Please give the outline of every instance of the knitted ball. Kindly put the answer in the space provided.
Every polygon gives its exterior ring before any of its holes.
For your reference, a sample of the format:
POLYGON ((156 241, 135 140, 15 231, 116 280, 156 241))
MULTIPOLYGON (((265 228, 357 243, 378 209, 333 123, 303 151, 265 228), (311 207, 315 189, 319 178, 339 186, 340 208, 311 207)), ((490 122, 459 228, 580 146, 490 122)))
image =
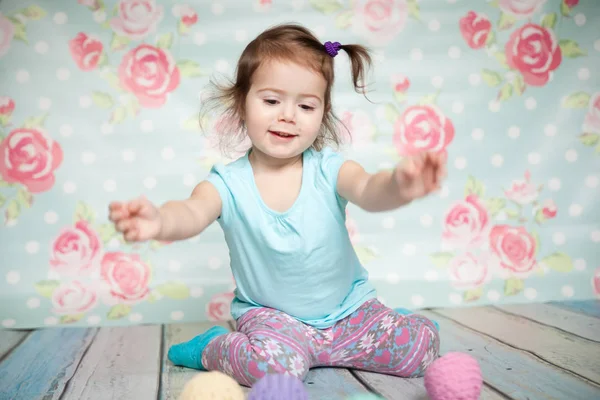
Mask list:
POLYGON ((242 389, 234 379, 218 371, 205 372, 198 373, 186 383, 178 399, 181 400, 244 400, 245 397, 242 389))
POLYGON ((248 400, 278 400, 282 399, 291 400, 308 400, 309 397, 302 381, 295 377, 290 375, 276 374, 266 375, 253 385, 248 397, 248 400))
POLYGON ((475 400, 479 399, 483 384, 482 374, 478 362, 474 358, 464 353, 453 352, 445 355, 434 361, 426 370, 424 380, 425 387, 431 400, 475 400))

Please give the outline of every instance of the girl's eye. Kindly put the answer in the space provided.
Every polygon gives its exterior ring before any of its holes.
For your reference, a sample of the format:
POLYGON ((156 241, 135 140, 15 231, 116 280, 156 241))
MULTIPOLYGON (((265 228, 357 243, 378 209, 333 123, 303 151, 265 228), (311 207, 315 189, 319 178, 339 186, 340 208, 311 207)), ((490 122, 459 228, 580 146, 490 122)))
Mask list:
POLYGON ((269 99, 265 99, 264 101, 268 104, 273 105, 277 104, 277 100, 269 99))
POLYGON ((305 110, 310 111, 314 110, 314 107, 313 107, 306 105, 301 105, 301 107, 305 110))

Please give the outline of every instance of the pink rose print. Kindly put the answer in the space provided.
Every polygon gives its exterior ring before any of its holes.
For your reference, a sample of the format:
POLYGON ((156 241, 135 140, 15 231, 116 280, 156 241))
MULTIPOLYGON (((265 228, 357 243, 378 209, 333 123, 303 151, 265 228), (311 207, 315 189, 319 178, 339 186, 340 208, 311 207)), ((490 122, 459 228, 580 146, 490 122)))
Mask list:
POLYGON ((49 190, 55 182, 54 172, 62 162, 63 154, 61 147, 49 137, 42 130, 34 128, 16 128, 0 143, 0 174, 6 182, 24 184, 30 193, 37 193, 49 190))
POLYGON ((499 8, 504 12, 508 14, 512 15, 518 19, 523 19, 531 17, 534 14, 541 9, 546 0, 499 0, 499 8))
POLYGON ((103 45, 100 40, 93 36, 89 36, 81 31, 77 36, 69 41, 69 47, 71 55, 79 68, 84 71, 90 71, 96 68, 102 54, 103 49, 103 45))
POLYGON ((180 72, 169 52, 159 48, 146 44, 142 44, 132 50, 124 56, 119 68, 119 74, 121 85, 127 90, 132 92, 138 99, 141 106, 149 108, 158 108, 164 105, 168 94, 179 86, 180 78, 180 72))
POLYGON ((492 25, 489 19, 483 14, 479 14, 473 11, 469 11, 466 16, 462 17, 459 22, 459 28, 462 35, 469 47, 473 49, 479 49, 485 47, 486 42, 492 28, 492 25))
POLYGON ((341 115, 341 120, 347 129, 342 128, 342 134, 345 142, 351 142, 353 148, 358 149, 364 148, 367 144, 371 143, 375 133, 376 127, 368 113, 362 110, 357 110, 353 112, 346 111, 341 115))
POLYGON ((600 134, 600 92, 595 92, 591 97, 589 101, 588 111, 587 112, 584 119, 583 128, 584 133, 591 133, 600 134))
POLYGON ((139 40, 154 32, 158 24, 163 19, 163 6, 157 6, 155 0, 119 0, 118 5, 118 16, 114 18, 110 21, 110 25, 115 32, 121 36, 126 37, 132 40, 139 40))
POLYGON ((410 156, 424 151, 443 152, 454 138, 454 127, 451 121, 442 113, 440 109, 433 105, 417 105, 408 107, 394 125, 394 143, 398 152, 402 156, 410 156))
POLYGON ((52 244, 51 257, 50 261, 51 269, 62 276, 85 275, 89 275, 99 271, 102 250, 99 236, 90 226, 88 222, 82 220, 69 227, 62 230, 59 235, 52 244))
POLYGON ((14 27, 10 20, 5 17, 1 12, 0 14, 0 57, 7 53, 11 45, 12 40, 14 35, 14 27))
POLYGON ((600 266, 598 269, 597 267, 592 278, 592 283, 593 291, 596 297, 600 299, 600 266))
POLYGON ((509 200, 513 201, 518 204, 522 205, 526 205, 534 202, 538 198, 539 194, 539 188, 535 185, 531 183, 530 179, 530 175, 529 171, 526 171, 524 180, 517 180, 513 181, 510 189, 505 191, 505 195, 509 200))
POLYGON ((70 315, 83 313, 89 311, 97 305, 98 296, 93 288, 85 286, 80 281, 74 281, 72 282, 64 283, 55 289, 51 299, 53 307, 53 312, 60 315, 70 315))
POLYGON ((198 19, 198 16, 195 10, 191 6, 186 4, 187 5, 177 5, 173 7, 172 12, 175 17, 180 19, 183 24, 189 27, 197 23, 198 19))
POLYGON ((0 96, 0 118, 9 119, 12 114, 15 108, 15 104, 13 100, 13 99, 4 96, 0 96))
POLYGON ((396 74, 391 76, 391 81, 393 89, 396 92, 401 92, 403 93, 407 91, 410 86, 410 82, 408 78, 405 76, 401 74, 396 74))
POLYGON ((578 5, 579 1, 580 0, 563 0, 564 4, 569 8, 572 8, 578 5))
POLYGON ((214 321, 225 321, 231 319, 230 306, 232 301, 235 296, 232 292, 226 292, 228 293, 223 293, 213 296, 209 302, 206 307, 206 314, 209 320, 214 321))
POLYGON ((533 271, 537 264, 535 257, 536 245, 534 237, 521 226, 517 227, 506 225, 497 225, 492 228, 490 235, 490 243, 493 255, 501 268, 511 272, 516 276, 526 277, 533 271))
POLYGON ((551 72, 558 68, 562 60, 562 53, 557 38, 552 30, 533 23, 527 23, 512 33, 505 47, 505 54, 510 68, 519 70, 523 76, 524 82, 529 85, 534 86, 543 86, 548 82, 551 72))
POLYGON ((476 195, 469 195, 465 199, 458 202, 451 206, 444 219, 444 224, 442 237, 445 247, 456 248, 462 249, 479 246, 486 242, 490 226, 490 221, 489 212, 476 195))
POLYGON ((356 0, 354 3, 353 28, 356 33, 364 36, 375 45, 384 45, 390 42, 398 33, 402 31, 406 23, 408 15, 408 8, 406 0, 356 0))
POLYGON ((108 285, 110 291, 109 295, 114 300, 121 303, 135 303, 144 299, 147 295, 149 291, 148 286, 150 278, 150 267, 142 261, 138 255, 119 252, 110 252, 105 254, 101 262, 101 276, 108 285))
POLYGON ((485 260, 479 259, 474 255, 470 253, 466 253, 454 257, 448 264, 448 269, 451 279, 451 283, 455 288, 463 290, 470 290, 481 286, 485 283, 490 280, 491 276, 490 272, 489 265, 485 260))
POLYGON ((547 219, 554 218, 557 214, 557 209, 556 205, 553 200, 550 199, 546 200, 542 203, 542 214, 546 220, 547 219))

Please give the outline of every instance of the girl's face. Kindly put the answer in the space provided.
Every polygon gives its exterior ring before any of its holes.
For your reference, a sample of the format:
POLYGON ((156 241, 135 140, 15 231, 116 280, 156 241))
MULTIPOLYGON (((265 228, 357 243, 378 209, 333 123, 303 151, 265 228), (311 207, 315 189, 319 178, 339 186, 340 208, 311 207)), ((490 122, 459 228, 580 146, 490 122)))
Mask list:
POLYGON ((244 119, 248 135, 255 149, 267 156, 279 159, 292 158, 299 155, 312 145, 319 133, 324 113, 324 96, 327 84, 325 79, 319 74, 306 67, 290 62, 271 61, 261 65, 255 72, 252 78, 252 84, 246 97, 244 119))

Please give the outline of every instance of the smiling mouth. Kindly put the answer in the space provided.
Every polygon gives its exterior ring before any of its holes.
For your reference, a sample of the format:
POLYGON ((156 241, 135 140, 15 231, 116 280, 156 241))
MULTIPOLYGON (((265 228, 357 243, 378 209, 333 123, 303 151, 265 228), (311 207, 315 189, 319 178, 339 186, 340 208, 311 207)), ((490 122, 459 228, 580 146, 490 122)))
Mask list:
POLYGON ((296 136, 298 135, 291 134, 286 132, 274 131, 269 131, 270 133, 280 137, 289 138, 291 138, 296 136))

